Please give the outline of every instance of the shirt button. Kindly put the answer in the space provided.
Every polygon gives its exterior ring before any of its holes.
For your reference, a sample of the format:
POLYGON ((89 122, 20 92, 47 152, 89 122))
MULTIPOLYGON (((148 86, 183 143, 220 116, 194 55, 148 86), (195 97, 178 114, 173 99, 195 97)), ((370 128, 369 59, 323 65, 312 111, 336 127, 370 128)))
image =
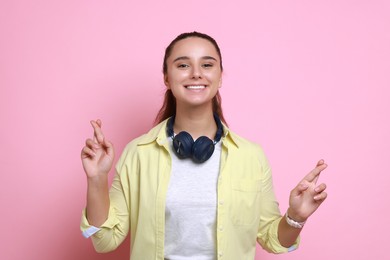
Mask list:
POLYGON ((220 232, 224 231, 223 230, 223 226, 220 226, 219 229, 220 232))
POLYGON ((223 199, 222 201, 221 199, 219 202, 219 206, 220 204, 222 206, 224 203, 223 199))
POLYGON ((219 257, 222 257, 224 255, 222 254, 224 253, 220 252, 218 253, 219 257))

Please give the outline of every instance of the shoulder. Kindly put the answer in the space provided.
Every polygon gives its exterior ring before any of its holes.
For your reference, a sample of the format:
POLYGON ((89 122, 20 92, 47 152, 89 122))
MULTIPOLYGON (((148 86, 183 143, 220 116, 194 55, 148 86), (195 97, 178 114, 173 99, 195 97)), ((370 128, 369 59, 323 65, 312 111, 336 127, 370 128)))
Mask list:
POLYGON ((166 131, 166 124, 167 120, 164 120, 164 121, 160 123, 152 128, 146 133, 139 136, 135 138, 126 145, 125 150, 136 148, 138 146, 146 145, 155 142, 159 142, 166 139, 167 136, 166 131))
POLYGON ((249 169, 262 169, 258 172, 270 172, 270 166, 268 160, 264 151, 260 144, 243 137, 227 129, 223 145, 227 148, 230 160, 231 160, 242 168, 247 166, 248 171, 251 172, 249 169))
POLYGON ((225 137, 228 148, 231 153, 235 155, 233 156, 241 159, 239 160, 247 160, 259 162, 264 167, 269 168, 269 163, 266 155, 261 145, 255 142, 243 137, 232 131, 226 128, 225 137))
POLYGON ((259 152, 263 154, 264 152, 261 146, 261 145, 242 136, 226 128, 225 137, 228 141, 227 142, 233 143, 238 150, 241 151, 246 151, 252 153, 252 152, 259 153, 259 152))

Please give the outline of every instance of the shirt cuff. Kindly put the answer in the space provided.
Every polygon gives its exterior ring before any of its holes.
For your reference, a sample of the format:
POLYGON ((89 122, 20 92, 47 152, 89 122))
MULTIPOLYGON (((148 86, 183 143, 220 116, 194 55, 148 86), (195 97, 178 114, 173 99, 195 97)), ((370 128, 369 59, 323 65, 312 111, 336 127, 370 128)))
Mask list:
POLYGON ((82 230, 82 235, 86 238, 88 238, 97 232, 101 230, 101 229, 94 226, 90 226, 89 228, 83 231, 82 230))
POLYGON ((291 252, 297 249, 298 247, 297 241, 296 244, 293 245, 288 248, 288 252, 291 252))
POLYGON ((100 227, 96 227, 90 224, 86 216, 86 210, 85 208, 82 212, 82 216, 81 221, 80 228, 84 237, 88 238, 104 228, 107 229, 111 229, 115 227, 115 226, 119 224, 119 220, 116 216, 115 209, 110 206, 109 210, 109 214, 107 219, 100 227))
POLYGON ((276 220, 271 223, 266 235, 265 234, 266 239, 263 238, 263 240, 259 240, 260 243, 266 251, 278 254, 283 253, 291 252, 295 250, 299 247, 300 239, 300 237, 298 237, 294 244, 288 248, 281 245, 278 236, 278 229, 279 223, 282 218, 281 216, 280 218, 276 220))

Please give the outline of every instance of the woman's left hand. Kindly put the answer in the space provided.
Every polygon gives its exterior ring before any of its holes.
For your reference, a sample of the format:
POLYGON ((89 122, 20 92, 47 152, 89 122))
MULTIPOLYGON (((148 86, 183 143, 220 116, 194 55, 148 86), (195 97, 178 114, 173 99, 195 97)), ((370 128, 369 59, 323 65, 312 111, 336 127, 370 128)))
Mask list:
POLYGON ((312 171, 304 177, 296 187, 290 193, 288 214, 290 218, 296 221, 301 222, 306 221, 309 216, 313 214, 326 198, 327 194, 325 191, 327 185, 323 183, 317 186, 317 182, 320 174, 327 166, 324 162, 324 160, 320 160, 312 171))

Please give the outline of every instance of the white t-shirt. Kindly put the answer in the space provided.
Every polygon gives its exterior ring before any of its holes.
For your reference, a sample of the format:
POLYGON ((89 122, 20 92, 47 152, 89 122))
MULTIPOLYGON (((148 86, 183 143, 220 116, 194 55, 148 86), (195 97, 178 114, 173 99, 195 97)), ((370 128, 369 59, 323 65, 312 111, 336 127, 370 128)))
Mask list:
POLYGON ((217 202, 217 184, 220 166, 221 146, 221 142, 216 143, 213 155, 206 162, 199 164, 195 163, 190 159, 179 159, 174 152, 172 146, 172 139, 169 137, 172 162, 172 169, 171 176, 166 198, 165 223, 165 259, 174 260, 212 260, 216 259, 216 224, 217 202))

